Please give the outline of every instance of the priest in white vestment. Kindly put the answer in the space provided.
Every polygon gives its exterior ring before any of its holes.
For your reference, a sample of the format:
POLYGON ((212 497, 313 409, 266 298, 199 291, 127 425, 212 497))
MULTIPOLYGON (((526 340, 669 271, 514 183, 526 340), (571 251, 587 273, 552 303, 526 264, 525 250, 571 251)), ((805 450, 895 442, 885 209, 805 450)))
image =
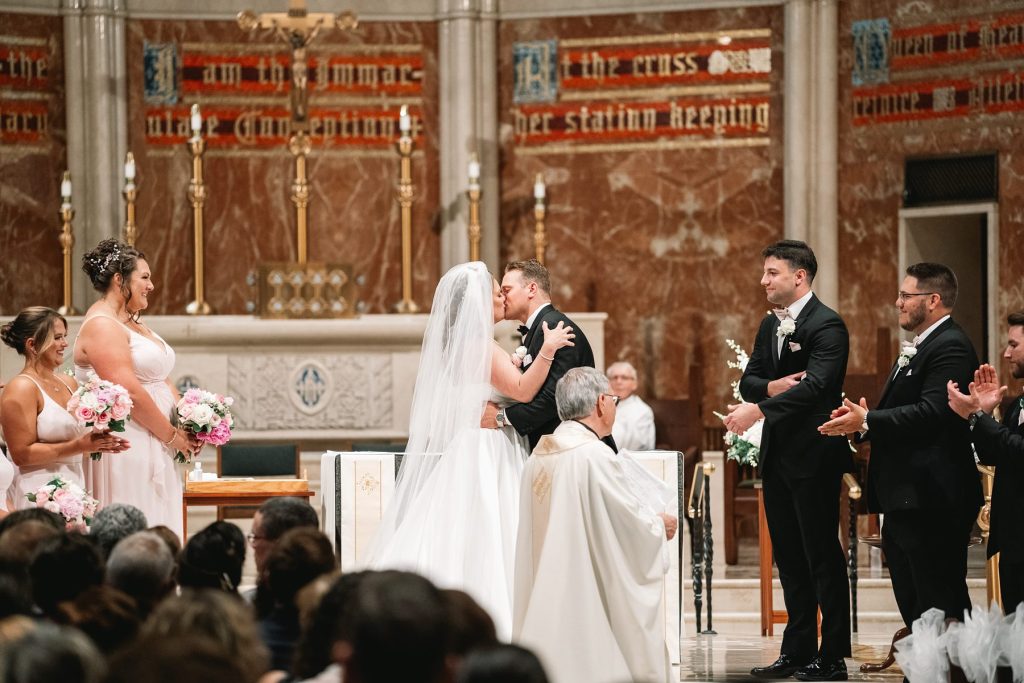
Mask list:
POLYGON ((661 683, 669 680, 670 666, 664 631, 663 576, 668 567, 667 539, 675 533, 677 520, 639 497, 631 485, 621 459, 600 439, 611 432, 617 397, 609 393, 608 379, 596 368, 573 368, 557 383, 556 402, 562 423, 551 435, 543 436, 526 464, 521 488, 519 533, 517 537, 513 620, 513 640, 537 653, 553 683, 623 683, 630 681, 661 683))

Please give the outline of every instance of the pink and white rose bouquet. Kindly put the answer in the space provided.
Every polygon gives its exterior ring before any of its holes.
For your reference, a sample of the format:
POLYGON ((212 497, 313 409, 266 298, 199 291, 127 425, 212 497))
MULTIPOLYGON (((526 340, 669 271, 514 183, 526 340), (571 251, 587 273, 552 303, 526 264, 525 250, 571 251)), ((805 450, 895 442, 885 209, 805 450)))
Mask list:
MULTIPOLYGON (((216 446, 224 445, 230 440, 233 420, 230 408, 233 403, 233 398, 195 388, 187 390, 177 405, 176 410, 179 424, 197 437, 199 441, 216 446)), ((183 453, 179 451, 174 455, 177 462, 186 462, 190 459, 183 453)))
MULTIPOLYGON (((98 432, 124 432, 126 424, 129 420, 133 403, 127 390, 123 387, 106 380, 101 380, 94 372, 90 372, 85 383, 81 385, 69 400, 67 410, 81 426, 91 428, 98 432)), ((90 454, 92 460, 98 460, 103 456, 98 451, 90 454)))
POLYGON ((98 501, 90 496, 85 490, 75 483, 66 481, 60 477, 56 477, 47 484, 32 492, 26 494, 27 499, 37 506, 61 515, 64 519, 68 530, 75 530, 87 532, 99 506, 98 501))

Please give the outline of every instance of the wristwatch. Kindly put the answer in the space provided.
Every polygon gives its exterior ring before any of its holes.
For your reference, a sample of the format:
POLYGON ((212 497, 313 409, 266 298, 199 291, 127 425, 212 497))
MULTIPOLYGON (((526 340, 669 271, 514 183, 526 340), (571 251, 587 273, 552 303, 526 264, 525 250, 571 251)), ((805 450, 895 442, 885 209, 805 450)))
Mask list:
POLYGON ((981 417, 986 414, 985 411, 979 409, 971 414, 968 418, 969 429, 973 431, 977 422, 981 417))
POLYGON ((497 412, 495 416, 495 420, 499 428, 503 428, 509 425, 505 414, 505 410, 502 409, 497 412))

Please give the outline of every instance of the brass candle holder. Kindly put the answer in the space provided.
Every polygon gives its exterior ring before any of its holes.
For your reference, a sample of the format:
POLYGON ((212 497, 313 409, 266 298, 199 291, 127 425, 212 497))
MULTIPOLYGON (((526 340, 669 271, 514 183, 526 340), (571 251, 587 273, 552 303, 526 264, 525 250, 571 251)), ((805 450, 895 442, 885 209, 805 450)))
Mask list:
POLYGON ((137 235, 136 212, 136 207, 137 189, 135 183, 135 161, 132 152, 129 151, 126 156, 125 167, 125 184, 123 190, 123 195, 126 205, 126 220, 124 226, 124 240, 130 246, 135 246, 137 235))
MULTIPOLYGON (((77 315, 78 311, 72 305, 72 267, 71 263, 74 240, 72 224, 75 212, 70 201, 70 191, 63 198, 59 213, 62 220, 62 229, 59 240, 62 248, 63 260, 63 305, 57 310, 61 315, 68 316, 77 315)), ((70 187, 70 172, 65 170, 61 184, 70 187)))
POLYGON ((411 159, 413 148, 413 139, 411 135, 411 122, 406 105, 402 106, 400 118, 401 135, 397 147, 401 157, 399 186, 397 199, 401 207, 402 269, 402 300, 395 304, 394 311, 400 313, 418 313, 419 307, 412 298, 412 248, 411 241, 412 219, 412 206, 415 195, 411 174, 411 159))
POLYGON ((467 193, 469 200, 469 222, 468 229, 470 261, 480 261, 480 243, 481 237, 480 214, 481 187, 479 183, 478 164, 475 154, 470 164, 471 169, 467 193), (472 171, 475 167, 478 172, 475 176, 472 171))
POLYGON ((545 262, 545 254, 547 243, 547 239, 545 225, 545 217, 546 213, 544 187, 542 174, 537 173, 535 184, 535 204, 534 208, 535 226, 534 242, 535 244, 535 256, 537 261, 543 265, 545 262))
POLYGON ((195 299, 186 305, 186 313, 190 315, 209 315, 212 311, 211 306, 205 301, 204 294, 205 285, 204 280, 204 208, 206 193, 204 181, 202 157, 205 151, 205 142, 201 134, 201 121, 198 105, 192 105, 192 135, 187 144, 192 155, 192 177, 189 184, 188 197, 193 209, 194 235, 194 255, 195 299))
MULTIPOLYGON (((978 464, 977 468, 981 476, 984 499, 984 503, 977 519, 983 540, 987 541, 989 536, 991 523, 991 503, 997 467, 978 464)), ((987 560, 986 565, 986 579, 987 599, 989 603, 995 602, 1002 607, 1001 588, 999 574, 999 563, 1000 555, 997 554, 987 560)))
POLYGON ((308 259, 308 245, 307 241, 308 219, 308 208, 310 196, 309 185, 306 170, 306 159, 311 150, 312 142, 303 130, 299 130, 289 139, 289 150, 295 158, 295 177, 292 184, 292 194, 291 199, 296 208, 297 242, 297 263, 304 266, 308 259))

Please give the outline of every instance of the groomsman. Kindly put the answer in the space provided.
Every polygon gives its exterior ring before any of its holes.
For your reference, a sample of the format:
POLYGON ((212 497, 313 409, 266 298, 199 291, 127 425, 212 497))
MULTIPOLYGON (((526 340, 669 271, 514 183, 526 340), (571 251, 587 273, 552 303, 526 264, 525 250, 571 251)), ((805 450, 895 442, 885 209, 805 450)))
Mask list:
POLYGON ((731 406, 724 423, 730 431, 742 435, 758 418, 765 418, 760 451, 765 510, 788 615, 779 657, 772 665, 751 669, 752 676, 769 679, 793 676, 804 681, 848 680, 844 657, 850 656, 849 586, 839 536, 839 498, 842 473, 853 468, 850 451, 845 439, 828 438, 816 430, 841 398, 848 357, 848 332, 842 319, 813 295, 811 288, 818 266, 812 250, 802 241, 784 240, 765 248, 762 284, 771 303, 779 307, 762 320, 748 364, 739 385, 745 403, 731 406), (820 650, 817 638, 817 613, 822 614, 820 650))
MULTIPOLYGON (((991 524, 987 548, 988 558, 999 553, 999 571, 1001 594, 1004 611, 1011 615, 1024 598, 1024 488, 1024 394, 1017 396, 1004 414, 1001 424, 992 417, 992 412, 1006 393, 1008 387, 999 385, 995 369, 987 363, 978 369, 970 386, 970 395, 965 397, 951 380, 947 386, 949 406, 968 422, 976 452, 982 463, 996 467, 996 474, 991 503, 991 524)), ((1008 315, 1008 342, 1003 356, 1009 363, 1012 377, 1024 380, 1024 311, 1008 315)))
POLYGON ((967 550, 971 530, 983 499, 967 423, 958 419, 948 405, 947 381, 966 387, 979 361, 966 333, 950 318, 957 296, 957 280, 952 270, 943 264, 919 263, 908 267, 896 301, 901 328, 916 335, 911 343, 905 343, 876 407, 869 410, 863 397, 857 405, 846 399, 821 428, 823 434, 858 434, 858 439, 872 441, 867 491, 870 510, 883 513, 882 541, 895 595, 903 620, 908 627, 930 607, 944 609, 946 616, 962 620, 964 609, 971 607, 966 580, 967 550))

